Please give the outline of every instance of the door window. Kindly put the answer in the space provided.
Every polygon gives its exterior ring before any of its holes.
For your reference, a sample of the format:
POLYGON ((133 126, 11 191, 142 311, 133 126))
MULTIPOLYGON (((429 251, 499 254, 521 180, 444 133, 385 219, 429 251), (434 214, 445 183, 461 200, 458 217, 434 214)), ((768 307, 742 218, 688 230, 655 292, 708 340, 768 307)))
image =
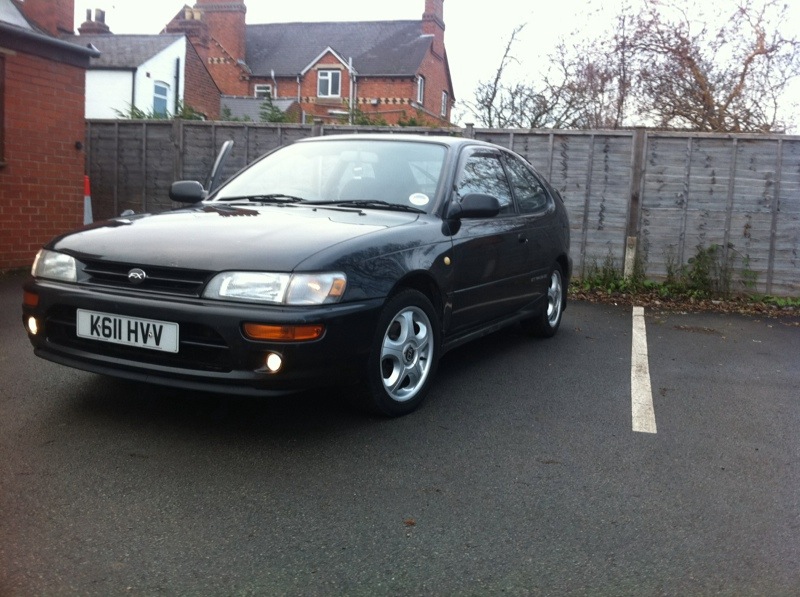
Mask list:
POLYGON ((514 213, 511 190, 498 154, 494 153, 476 152, 466 158, 463 164, 456 187, 459 198, 471 193, 479 193, 496 197, 500 203, 501 209, 500 214, 514 213))

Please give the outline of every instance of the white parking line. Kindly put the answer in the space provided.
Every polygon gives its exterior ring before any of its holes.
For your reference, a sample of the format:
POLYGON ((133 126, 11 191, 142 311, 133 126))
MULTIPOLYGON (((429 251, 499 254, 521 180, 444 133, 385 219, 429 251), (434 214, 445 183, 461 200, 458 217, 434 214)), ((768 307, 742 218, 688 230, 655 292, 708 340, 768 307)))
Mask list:
POLYGON ((651 433, 657 433, 650 378, 644 311, 643 307, 633 306, 632 342, 631 365, 631 395, 632 417, 632 428, 634 432, 651 433))

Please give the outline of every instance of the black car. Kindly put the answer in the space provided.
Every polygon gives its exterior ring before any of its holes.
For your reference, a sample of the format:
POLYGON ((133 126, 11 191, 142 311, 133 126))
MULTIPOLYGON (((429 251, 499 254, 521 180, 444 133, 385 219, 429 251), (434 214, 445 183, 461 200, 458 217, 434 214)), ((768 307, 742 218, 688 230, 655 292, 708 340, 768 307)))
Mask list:
POLYGON ((451 348, 517 322, 536 335, 550 337, 558 330, 566 303, 566 290, 571 272, 568 218, 560 194, 519 155, 498 146, 469 139, 404 135, 343 135, 306 139, 267 154, 208 195, 199 182, 174 182, 171 198, 192 204, 166 213, 130 215, 96 223, 54 239, 39 252, 24 288, 23 322, 38 356, 64 365, 125 378, 197 390, 267 395, 352 382, 371 409, 394 417, 416 409, 430 387, 438 359, 451 348))

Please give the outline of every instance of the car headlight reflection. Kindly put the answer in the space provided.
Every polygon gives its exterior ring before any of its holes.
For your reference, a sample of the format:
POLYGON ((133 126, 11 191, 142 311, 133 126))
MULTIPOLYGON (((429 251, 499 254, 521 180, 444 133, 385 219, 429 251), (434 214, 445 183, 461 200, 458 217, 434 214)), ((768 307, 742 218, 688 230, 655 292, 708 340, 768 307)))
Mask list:
POLYGON ((214 277, 206 287, 203 296, 212 299, 290 305, 317 305, 338 302, 343 295, 346 287, 346 276, 340 272, 326 273, 296 274, 257 272, 224 272, 214 277))
POLYGON ((34 277, 46 278, 60 281, 73 282, 77 282, 77 261, 72 257, 65 254, 53 251, 42 249, 38 253, 34 261, 31 272, 34 277))

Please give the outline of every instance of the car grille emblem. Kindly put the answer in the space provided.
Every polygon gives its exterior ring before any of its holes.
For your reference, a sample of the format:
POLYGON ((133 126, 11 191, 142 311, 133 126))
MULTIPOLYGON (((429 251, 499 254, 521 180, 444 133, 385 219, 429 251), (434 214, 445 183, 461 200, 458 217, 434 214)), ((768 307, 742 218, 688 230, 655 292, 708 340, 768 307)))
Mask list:
POLYGON ((135 285, 141 284, 148 277, 145 271, 139 268, 134 268, 129 271, 127 275, 129 282, 135 285))

